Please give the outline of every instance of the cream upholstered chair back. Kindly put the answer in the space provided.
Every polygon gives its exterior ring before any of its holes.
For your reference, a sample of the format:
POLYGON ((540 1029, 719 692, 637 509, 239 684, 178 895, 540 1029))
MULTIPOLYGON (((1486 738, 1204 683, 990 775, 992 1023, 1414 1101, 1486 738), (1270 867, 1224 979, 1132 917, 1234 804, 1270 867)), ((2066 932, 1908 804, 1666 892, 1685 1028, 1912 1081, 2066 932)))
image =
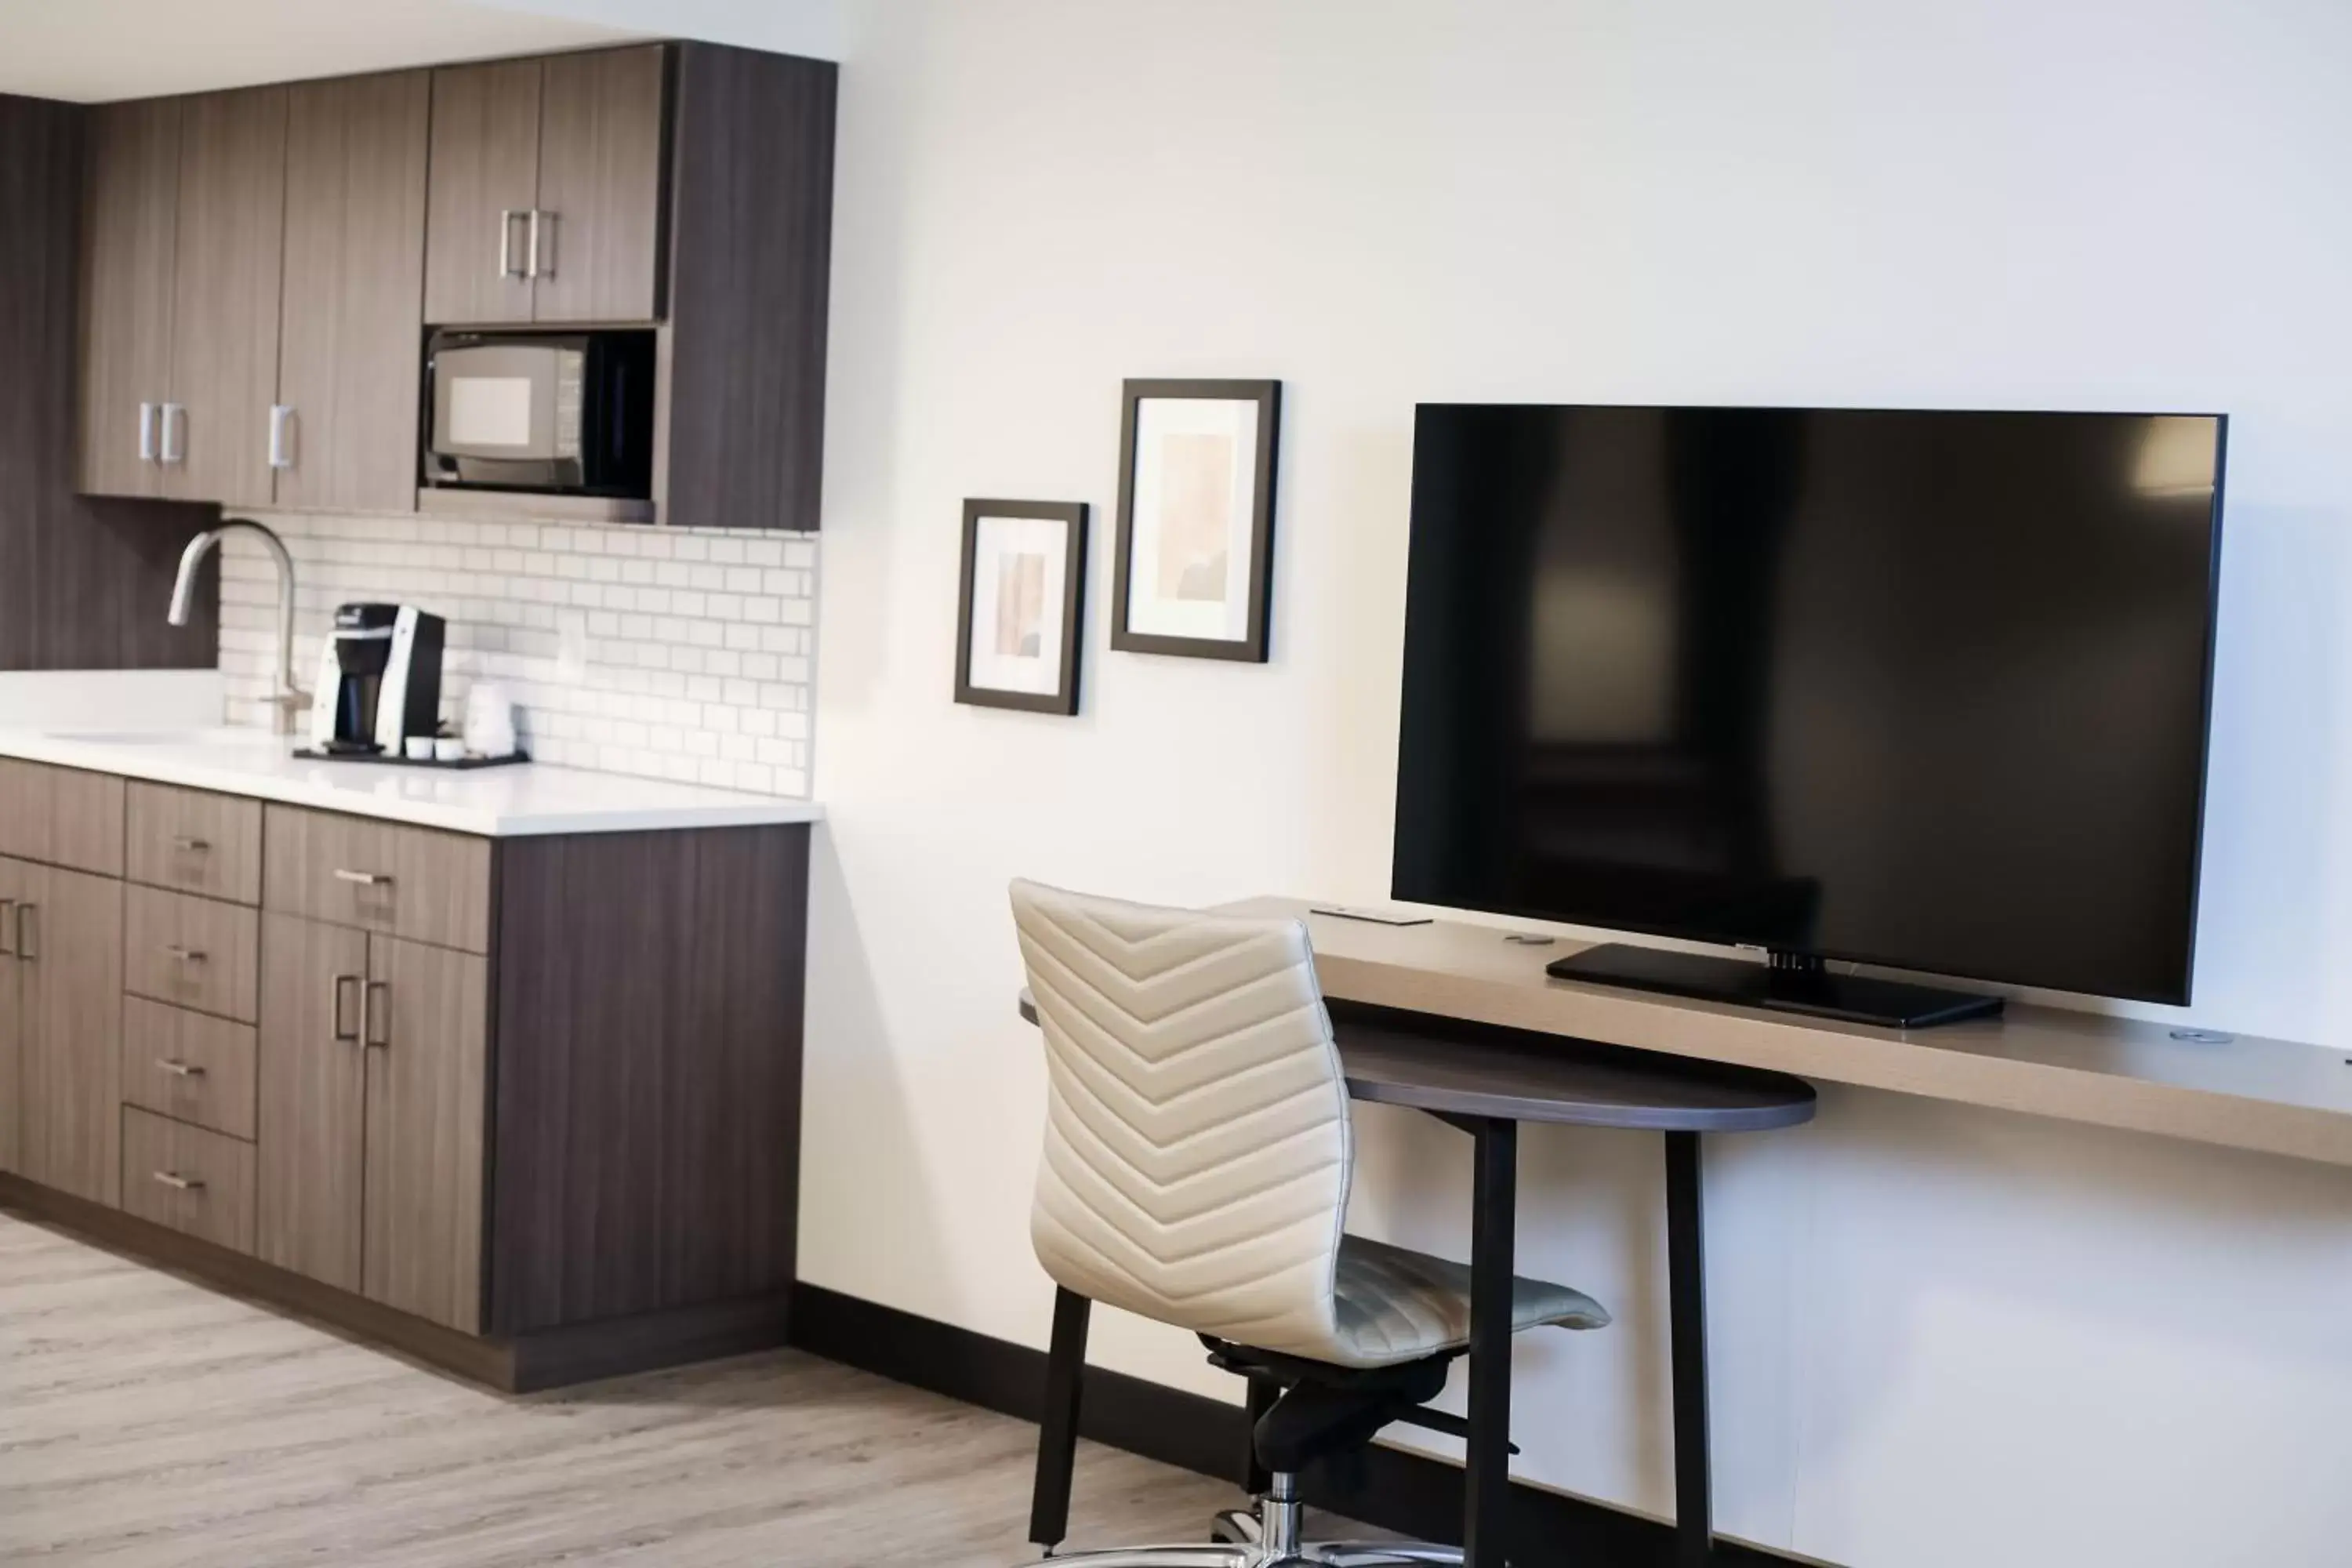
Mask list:
POLYGON ((1346 1088, 1303 923, 1294 919, 1234 918, 1090 897, 1016 880, 1010 899, 1048 1060, 1049 1110, 1031 1222, 1034 1248, 1047 1273, 1067 1289, 1165 1322, 1267 1350, 1324 1359, 1339 1347, 1334 1287, 1353 1154, 1346 1088))

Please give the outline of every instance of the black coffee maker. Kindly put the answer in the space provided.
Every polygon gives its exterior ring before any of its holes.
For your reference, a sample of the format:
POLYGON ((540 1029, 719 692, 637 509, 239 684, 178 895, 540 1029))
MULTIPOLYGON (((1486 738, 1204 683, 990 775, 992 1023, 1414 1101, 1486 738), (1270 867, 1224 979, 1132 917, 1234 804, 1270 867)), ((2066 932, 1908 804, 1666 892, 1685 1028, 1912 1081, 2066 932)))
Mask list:
POLYGON ((409 605, 378 603, 340 605, 334 614, 333 629, 322 652, 310 721, 310 750, 328 756, 401 756, 407 737, 434 735, 438 725, 446 620, 409 605))

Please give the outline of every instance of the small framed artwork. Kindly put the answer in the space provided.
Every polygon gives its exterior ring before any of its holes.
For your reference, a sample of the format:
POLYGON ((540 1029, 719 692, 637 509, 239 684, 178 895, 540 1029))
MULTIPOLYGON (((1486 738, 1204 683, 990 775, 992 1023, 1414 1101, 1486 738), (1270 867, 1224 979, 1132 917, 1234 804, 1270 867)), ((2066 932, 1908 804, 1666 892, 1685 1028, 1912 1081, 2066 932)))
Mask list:
POLYGON ((1111 645, 1117 650, 1265 662, 1271 597, 1272 532, 1280 398, 1279 381, 1129 380, 1124 390, 1111 645))
POLYGON ((955 701, 1070 716, 1076 714, 1087 507, 1083 503, 970 500, 964 502, 955 701))

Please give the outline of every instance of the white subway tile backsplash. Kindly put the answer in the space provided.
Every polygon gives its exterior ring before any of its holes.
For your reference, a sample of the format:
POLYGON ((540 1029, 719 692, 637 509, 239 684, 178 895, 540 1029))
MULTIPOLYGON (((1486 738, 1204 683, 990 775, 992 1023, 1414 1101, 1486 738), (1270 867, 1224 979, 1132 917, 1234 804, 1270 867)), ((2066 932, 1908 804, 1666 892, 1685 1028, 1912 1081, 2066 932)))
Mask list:
MULTIPOLYGON (((809 653, 816 554, 814 536, 776 532, 666 530, 618 526, 284 513, 263 515, 286 542, 298 574, 295 669, 307 685, 337 605, 363 598, 413 602, 450 622, 443 682, 445 716, 455 721, 474 679, 498 679, 519 704, 519 731, 536 758, 553 763, 796 796, 806 794, 809 653)), ((275 662, 278 582, 265 552, 246 536, 224 540, 219 650, 229 723, 268 725, 275 662)))

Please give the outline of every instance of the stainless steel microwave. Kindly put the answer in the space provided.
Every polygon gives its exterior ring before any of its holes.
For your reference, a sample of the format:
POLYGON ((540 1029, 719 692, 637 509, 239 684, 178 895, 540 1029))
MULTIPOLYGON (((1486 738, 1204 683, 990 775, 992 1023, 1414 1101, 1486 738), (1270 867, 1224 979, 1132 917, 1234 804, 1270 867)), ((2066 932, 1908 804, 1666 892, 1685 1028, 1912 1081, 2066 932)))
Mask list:
POLYGON ((638 499, 650 496, 653 427, 654 332, 647 329, 557 332, 437 331, 429 336, 425 362, 423 481, 427 486, 512 489, 638 499))

